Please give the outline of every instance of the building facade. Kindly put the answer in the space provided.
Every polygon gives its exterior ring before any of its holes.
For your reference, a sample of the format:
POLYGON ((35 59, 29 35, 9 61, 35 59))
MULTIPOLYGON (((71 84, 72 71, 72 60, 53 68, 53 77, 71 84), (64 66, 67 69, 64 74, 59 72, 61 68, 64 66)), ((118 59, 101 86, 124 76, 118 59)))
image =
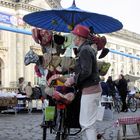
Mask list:
MULTIPOLYGON (((24 57, 27 52, 32 48, 33 49, 39 54, 41 53, 40 49, 37 45, 33 40, 31 35, 27 35, 13 32, 7 31, 1 29, 0 32, 0 86, 3 87, 16 87, 17 83, 19 77, 24 77, 26 82, 31 80, 32 84, 36 84, 36 76, 34 72, 34 66, 33 64, 26 66, 24 64, 24 57)), ((22 17, 26 14, 30 12, 37 11, 44 9, 59 8, 61 7, 60 2, 62 0, 41 0, 37 1, 29 0, 0 0, 0 27, 3 26, 12 27, 22 29, 31 30, 30 26, 23 22, 22 17)), ((137 34, 123 29, 123 30, 113 33, 105 35, 107 38, 108 43, 107 43, 106 47, 110 49, 129 54, 139 57, 140 55, 140 35, 137 34)), ((112 75, 114 79, 117 78, 120 73, 125 74, 132 74, 138 76, 140 76, 139 67, 140 69, 140 60, 134 59, 121 55, 116 54, 110 52, 104 59, 104 61, 110 62, 111 66, 107 75, 107 76, 112 75)))
POLYGON ((37 1, 29 0, 0 0, 0 85, 2 87, 16 87, 18 80, 19 77, 24 77, 26 82, 27 81, 31 81, 34 85, 35 84, 35 80, 36 78, 34 72, 34 65, 30 65, 26 66, 24 64, 24 57, 27 52, 32 48, 39 54, 41 52, 39 47, 35 47, 33 46, 37 46, 30 35, 27 35, 13 32, 7 31, 1 29, 3 26, 6 27, 10 27, 14 28, 30 30, 31 32, 31 27, 25 23, 24 23, 22 19, 25 14, 35 11, 39 11, 45 9, 58 8, 58 5, 60 8, 60 2, 56 0, 41 0, 37 1))
POLYGON ((127 30, 123 29, 124 30, 120 30, 122 31, 112 33, 106 36, 107 38, 108 43, 107 44, 107 48, 118 51, 119 52, 123 52, 121 53, 128 54, 126 56, 113 53, 110 52, 107 56, 106 55, 105 61, 107 61, 111 63, 111 67, 109 70, 108 75, 113 75, 111 76, 115 79, 117 79, 119 74, 127 74, 134 75, 139 77, 140 75, 139 71, 140 65, 140 60, 129 57, 126 57, 129 55, 136 56, 138 59, 140 55, 140 35, 133 32, 131 32, 127 30))

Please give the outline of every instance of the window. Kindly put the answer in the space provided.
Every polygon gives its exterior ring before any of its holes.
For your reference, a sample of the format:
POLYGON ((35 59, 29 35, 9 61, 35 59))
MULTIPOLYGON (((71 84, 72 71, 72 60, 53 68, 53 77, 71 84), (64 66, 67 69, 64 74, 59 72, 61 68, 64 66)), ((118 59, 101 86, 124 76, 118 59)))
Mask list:
MULTIPOLYGON (((136 60, 136 62, 139 66, 140 64, 140 60, 136 60)), ((140 55, 137 54, 136 56, 140 58, 140 55)))
MULTIPOLYGON (((120 55, 120 61, 124 61, 124 56, 122 55, 120 55)), ((125 53, 123 51, 120 52, 125 53)))
MULTIPOLYGON (((129 63, 132 63, 133 61, 133 59, 131 58, 127 58, 129 59, 129 63)), ((127 54, 132 55, 132 53, 129 53, 127 54)))
POLYGON ((121 64, 120 67, 120 73, 123 74, 124 72, 124 64, 121 64))
POLYGON ((111 60, 115 60, 115 54, 113 52, 111 55, 111 60))

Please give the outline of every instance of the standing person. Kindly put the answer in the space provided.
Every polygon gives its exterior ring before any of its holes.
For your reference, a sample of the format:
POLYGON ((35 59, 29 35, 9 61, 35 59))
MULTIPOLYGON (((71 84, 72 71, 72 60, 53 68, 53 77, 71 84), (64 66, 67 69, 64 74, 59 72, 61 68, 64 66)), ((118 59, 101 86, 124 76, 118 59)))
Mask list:
POLYGON ((83 136, 83 140, 97 140, 96 131, 94 127, 94 124, 97 118, 97 111, 99 98, 101 97, 101 88, 99 84, 100 79, 97 67, 96 51, 91 46, 88 41, 89 33, 90 35, 90 30, 86 27, 81 25, 77 25, 72 32, 74 36, 74 45, 79 47, 77 52, 78 52, 76 60, 75 71, 75 76, 67 79, 65 83, 66 86, 70 86, 73 84, 75 84, 82 92, 80 108, 80 124, 82 128, 83 136))
POLYGON ((27 86, 25 88, 25 92, 28 98, 29 97, 30 98, 33 92, 32 89, 31 82, 28 82, 27 86))
POLYGON ((122 106, 122 110, 120 111, 127 112, 127 108, 128 109, 126 104, 127 90, 128 89, 127 86, 127 82, 123 75, 121 73, 119 76, 119 80, 117 86, 119 93, 120 94, 123 105, 122 106))
POLYGON ((102 93, 101 95, 104 96, 102 95, 108 96, 109 92, 109 89, 107 83, 106 84, 105 79, 102 75, 100 85, 101 85, 102 93))
POLYGON ((19 81, 18 86, 18 88, 19 94, 26 95, 25 90, 26 84, 25 86, 24 77, 21 77, 17 80, 19 81))
POLYGON ((108 86, 108 92, 109 90, 108 96, 113 96, 114 97, 116 92, 115 83, 112 79, 112 76, 109 76, 106 82, 108 86))

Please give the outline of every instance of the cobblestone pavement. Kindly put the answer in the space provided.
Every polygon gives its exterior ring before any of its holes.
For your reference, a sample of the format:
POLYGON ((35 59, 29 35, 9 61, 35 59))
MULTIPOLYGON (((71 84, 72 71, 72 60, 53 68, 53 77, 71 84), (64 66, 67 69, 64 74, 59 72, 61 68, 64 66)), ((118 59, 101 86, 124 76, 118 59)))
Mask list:
MULTIPOLYGON (((25 114, 16 114, 18 115, 10 114, 0 114, 0 140, 42 140, 42 130, 40 126, 40 125, 42 121, 42 114, 40 113, 35 113, 29 114, 23 113, 25 114)), ((134 113, 130 112, 124 113, 114 113, 114 119, 112 120, 108 120, 96 123, 97 132, 102 133, 104 133, 104 140, 117 140, 117 138, 118 128, 115 128, 113 125, 117 118, 121 116, 129 116, 140 115, 140 110, 138 110, 138 111, 134 113)), ((47 135, 47 140, 53 140, 55 139, 55 135, 54 134, 50 134, 48 130, 47 135)), ((71 137, 67 138, 70 140, 81 140, 81 136, 79 135, 71 137)), ((134 128, 133 130, 134 134, 136 132, 136 128, 134 128)))

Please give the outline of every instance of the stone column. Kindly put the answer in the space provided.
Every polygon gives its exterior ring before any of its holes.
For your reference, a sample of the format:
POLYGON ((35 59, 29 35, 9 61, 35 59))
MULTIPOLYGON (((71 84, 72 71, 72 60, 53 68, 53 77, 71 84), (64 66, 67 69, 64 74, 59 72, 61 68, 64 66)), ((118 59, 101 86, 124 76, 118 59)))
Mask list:
POLYGON ((17 71, 16 76, 17 74, 17 79, 20 77, 24 77, 24 57, 23 59, 24 55, 24 50, 23 39, 23 35, 21 34, 16 34, 16 55, 17 53, 16 58, 16 67, 17 71))
MULTIPOLYGON (((34 81, 34 64, 30 64, 26 66, 24 64, 24 72, 25 80, 26 82, 30 81, 33 85, 34 81)), ((27 35, 24 35, 24 56, 22 57, 24 57, 26 53, 30 50, 30 46, 33 45, 34 42, 31 36, 27 35)))
POLYGON ((17 56, 16 58, 17 54, 16 50, 17 46, 16 41, 17 41, 16 37, 16 33, 10 32, 8 32, 9 36, 8 45, 8 61, 9 65, 8 63, 9 75, 9 86, 14 87, 16 87, 17 78, 16 80, 17 72, 16 64, 17 60, 17 56))

